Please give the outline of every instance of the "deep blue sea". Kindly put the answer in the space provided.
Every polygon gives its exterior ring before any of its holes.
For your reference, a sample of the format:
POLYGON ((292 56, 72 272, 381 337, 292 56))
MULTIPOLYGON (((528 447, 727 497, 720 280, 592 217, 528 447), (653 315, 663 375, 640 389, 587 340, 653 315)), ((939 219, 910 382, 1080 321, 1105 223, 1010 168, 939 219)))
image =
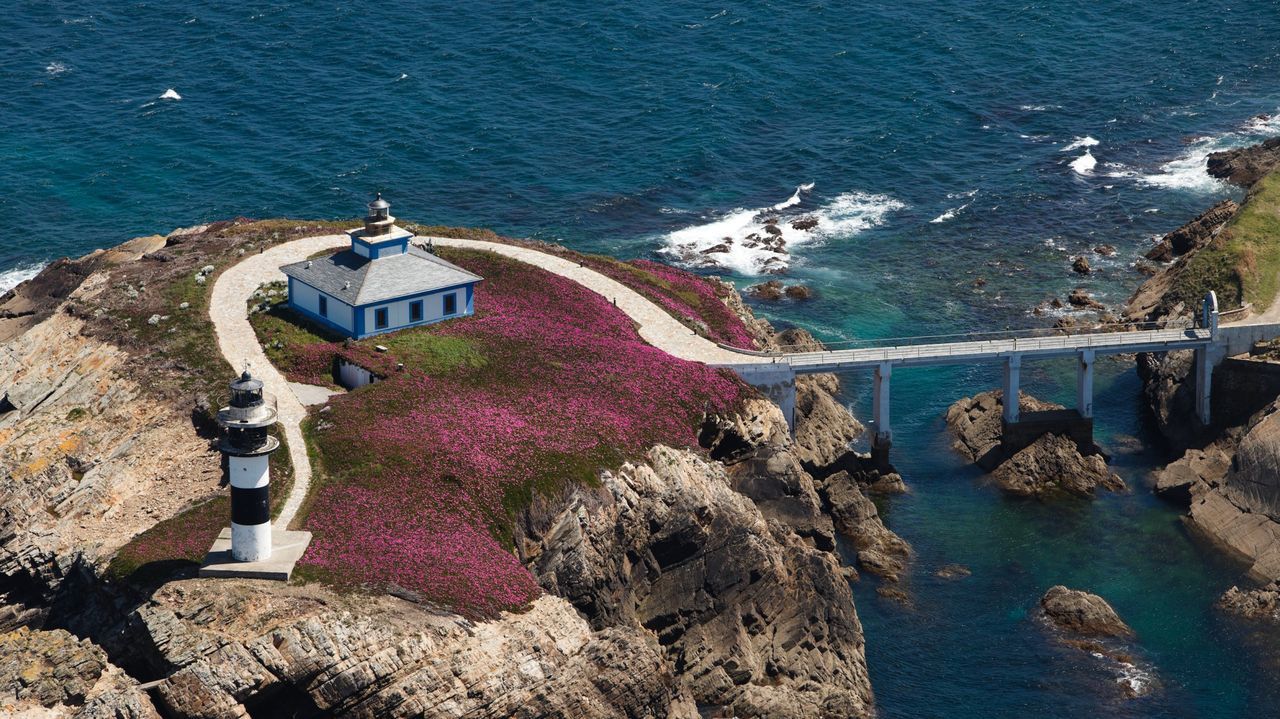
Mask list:
MULTIPOLYGON (((48 260, 195 223, 238 216, 356 217, 375 189, 387 193, 396 215, 432 224, 477 225, 590 250, 679 261, 730 237, 733 245, 713 271, 749 285, 770 255, 743 246, 766 210, 819 223, 811 233, 787 231, 789 278, 815 288, 814 301, 758 307, 773 320, 804 325, 830 340, 1043 325, 1028 309, 1081 283, 1106 303, 1120 303, 1142 279, 1131 264, 1160 235, 1234 191, 1202 173, 1206 153, 1279 133, 1280 78, 1280 4, 1257 1, 893 3, 487 2, 92 2, 10 0, 0 12, 6 42, 0 57, 0 290, 48 260), (1083 280, 1069 272, 1070 258, 1102 243, 1117 247, 1115 257, 1090 256, 1097 272, 1083 280)), ((1152 444, 1131 363, 1100 361, 1097 432, 1135 492, 1092 502, 1027 503, 1005 500, 952 452, 940 418, 949 402, 997 384, 990 369, 919 369, 894 375, 895 457, 913 492, 881 505, 890 525, 917 547, 910 609, 877 597, 870 578, 855 586, 872 678, 884 717, 1280 717, 1280 638, 1255 635, 1216 615, 1210 605, 1241 571, 1183 529, 1178 510, 1151 498, 1143 477, 1162 458, 1158 449, 1135 451, 1133 436, 1152 444), (1054 646, 1031 618, 1041 592, 1059 582, 1107 596, 1140 635, 1134 679, 1151 689, 1143 699, 1120 698, 1115 672, 1093 657, 1054 646), (971 566, 971 578, 947 583, 932 572, 949 561, 971 566)), ((1050 363, 1026 370, 1032 392, 1060 401, 1072 398, 1072 368, 1050 363)), ((866 415, 866 376, 850 374, 845 399, 866 415)))

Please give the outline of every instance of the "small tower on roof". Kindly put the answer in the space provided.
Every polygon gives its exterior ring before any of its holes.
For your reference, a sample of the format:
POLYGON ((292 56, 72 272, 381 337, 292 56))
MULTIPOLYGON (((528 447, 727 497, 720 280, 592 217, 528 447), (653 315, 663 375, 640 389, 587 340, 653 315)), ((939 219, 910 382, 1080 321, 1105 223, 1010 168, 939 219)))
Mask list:
POLYGON ((382 197, 380 191, 374 200, 368 204, 368 215, 364 218, 365 236, 370 237, 385 235, 391 233, 395 218, 389 214, 390 203, 382 197))

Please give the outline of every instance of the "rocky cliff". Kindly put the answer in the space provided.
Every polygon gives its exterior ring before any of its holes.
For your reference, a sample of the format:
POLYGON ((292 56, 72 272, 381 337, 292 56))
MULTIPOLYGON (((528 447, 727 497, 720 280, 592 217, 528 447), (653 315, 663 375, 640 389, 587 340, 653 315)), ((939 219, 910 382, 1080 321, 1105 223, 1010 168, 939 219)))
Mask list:
MULTIPOLYGON (((0 631, 0 661, 23 666, 14 695, 33 711, 72 705, 88 717, 105 687, 128 700, 110 716, 173 717, 342 716, 692 717, 719 706, 739 716, 856 717, 874 713, 861 629, 848 583, 858 572, 838 561, 837 536, 847 537, 863 570, 895 581, 909 566, 910 548, 884 525, 864 491, 902 490, 901 478, 867 469, 848 445, 863 429, 835 397, 839 385, 831 375, 801 379, 794 440, 775 405, 755 399, 734 416, 706 418, 704 451, 655 446, 645 457, 601 475, 599 486, 579 486, 535 500, 520 519, 516 551, 548 592, 524 611, 477 623, 403 597, 335 593, 320 586, 183 578, 182 573, 145 585, 106 578, 105 563, 129 538, 218 490, 217 456, 202 437, 210 387, 226 370, 211 349, 195 291, 241 253, 318 230, 299 223, 242 222, 206 226, 57 264, 0 300, 0 470, 0 631), (74 682, 59 665, 83 668, 74 682)), ((806 332, 775 332, 730 295, 729 301, 767 347, 812 346, 806 332)))
MULTIPOLYGON (((1168 499, 1189 505, 1187 521, 1199 534, 1248 562, 1252 579, 1264 583, 1280 578, 1280 455, 1280 420, 1274 402, 1238 427, 1203 427, 1194 414, 1192 352, 1177 352, 1160 355, 1139 355, 1138 368, 1144 383, 1144 398, 1178 458, 1152 476, 1155 491, 1168 499)), ((1134 322, 1186 320, 1197 310, 1184 288, 1200 286, 1190 259, 1214 244, 1222 229, 1248 205, 1253 190, 1242 206, 1225 200, 1168 236, 1154 252, 1165 250, 1179 258, 1145 283, 1132 297, 1125 317, 1134 322)), ((1207 167, 1212 175, 1249 188, 1274 171, 1280 160, 1280 138, 1256 146, 1212 154, 1207 167)), ((1224 365, 1218 373, 1234 371, 1224 365)))

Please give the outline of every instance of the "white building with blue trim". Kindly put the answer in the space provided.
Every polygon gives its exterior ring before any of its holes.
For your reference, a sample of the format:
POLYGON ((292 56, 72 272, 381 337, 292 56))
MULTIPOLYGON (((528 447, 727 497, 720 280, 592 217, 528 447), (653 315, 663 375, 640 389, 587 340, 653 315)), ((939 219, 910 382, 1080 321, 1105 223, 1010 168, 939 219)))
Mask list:
POLYGON ((360 339, 387 332, 474 314, 474 287, 482 278, 455 265, 412 243, 413 234, 396 226, 389 212, 390 205, 380 194, 370 204, 364 227, 348 231, 351 242, 350 248, 328 256, 285 265, 280 269, 288 277, 288 304, 294 311, 345 336, 360 339))

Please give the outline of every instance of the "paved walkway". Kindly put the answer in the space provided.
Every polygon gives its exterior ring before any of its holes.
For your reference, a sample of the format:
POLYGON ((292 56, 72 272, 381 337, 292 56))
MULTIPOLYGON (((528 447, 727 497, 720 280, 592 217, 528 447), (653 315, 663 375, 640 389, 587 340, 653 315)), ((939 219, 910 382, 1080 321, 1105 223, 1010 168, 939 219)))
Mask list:
MULTIPOLYGON (((1009 340, 789 354, 785 358, 728 350, 694 333, 657 305, 630 288, 598 272, 566 259, 529 248, 487 241, 434 237, 429 239, 438 246, 488 251, 534 265, 572 280, 605 297, 636 322, 641 338, 674 356, 711 365, 731 365, 741 369, 753 364, 765 370, 776 363, 806 372, 872 365, 887 360, 910 364, 968 362, 1010 351, 1043 352, 1094 348, 1100 351, 1135 351, 1157 343, 1173 345, 1207 342, 1200 332, 1141 332, 1019 340, 1016 347, 1009 340)), ((285 529, 295 516, 310 487, 311 470, 300 425, 306 414, 304 405, 284 377, 269 363, 247 319, 246 304, 252 293, 263 284, 284 279, 279 267, 350 243, 347 235, 326 235, 300 239, 277 246, 247 258, 222 273, 213 287, 210 310, 221 352, 236 370, 250 362, 253 373, 263 380, 266 390, 276 396, 295 475, 293 488, 275 524, 285 529)), ((314 402, 314 397, 304 396, 306 403, 314 402)))
MULTIPOLYGON (((310 488, 311 470, 300 425, 307 411, 284 376, 269 362, 247 318, 246 305, 252 293, 264 284, 285 279, 278 267, 308 258, 319 252, 349 245, 347 235, 326 235, 300 239, 277 246, 247 258, 223 272, 214 285, 210 303, 210 314, 222 354, 237 371, 248 362, 254 375, 264 382, 264 390, 275 395, 294 470, 292 491, 275 523, 279 528, 288 528, 310 488)), ((642 295, 609 277, 571 261, 532 249, 487 241, 431 237, 432 242, 439 246, 489 251, 532 264, 572 280, 607 298, 637 323, 640 336, 649 343, 679 358, 711 364, 769 364, 772 358, 735 353, 696 334, 642 295)), ((313 397, 302 398, 310 404, 313 397)))

